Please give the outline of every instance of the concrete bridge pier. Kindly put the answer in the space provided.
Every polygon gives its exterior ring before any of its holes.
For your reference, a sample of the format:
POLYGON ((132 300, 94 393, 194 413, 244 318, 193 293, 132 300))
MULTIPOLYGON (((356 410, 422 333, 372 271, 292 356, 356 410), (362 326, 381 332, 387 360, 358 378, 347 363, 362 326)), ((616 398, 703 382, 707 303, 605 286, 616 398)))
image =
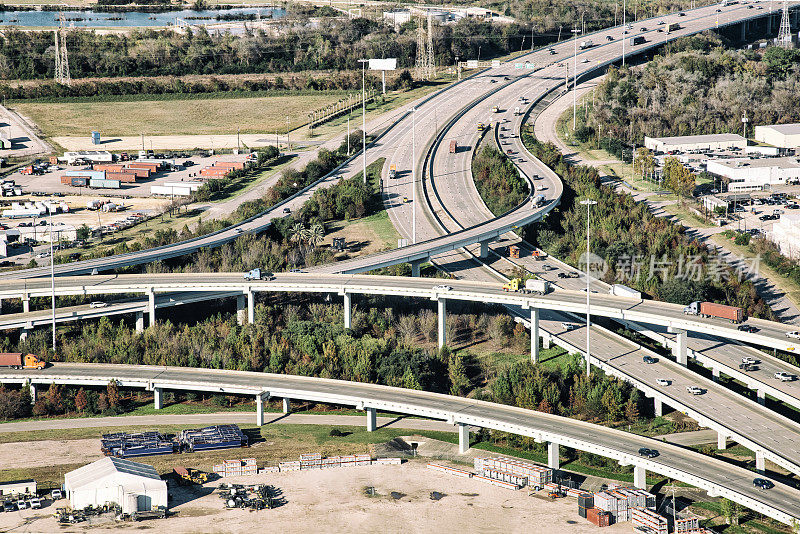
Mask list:
POLYGON ((162 409, 163 405, 163 392, 162 388, 153 388, 154 398, 154 409, 158 410, 162 409))
POLYGON ((264 402, 270 399, 270 395, 268 392, 263 392, 255 395, 256 404, 256 426, 264 426, 264 402))
POLYGON ((31 400, 31 404, 35 404, 36 400, 36 395, 37 393, 35 384, 28 382, 29 391, 30 391, 31 400))
POLYGON ((442 298, 437 299, 438 307, 438 345, 439 349, 443 348, 446 344, 446 299, 442 298))
POLYGON ((148 288, 148 304, 149 322, 149 326, 151 327, 155 326, 156 322, 155 293, 153 288, 148 288))
POLYGON ((679 329, 670 327, 668 331, 676 335, 674 344, 672 348, 673 354, 678 364, 685 366, 687 366, 688 359, 687 354, 687 334, 686 330, 679 329))
POLYGON ((765 405, 765 391, 761 389, 756 389, 756 393, 757 401, 761 406, 765 405))
POLYGON ((470 446, 470 437, 469 426, 464 423, 457 423, 458 428, 459 442, 459 454, 465 454, 469 450, 470 446))
POLYGON ((237 324, 241 326, 247 323, 247 311, 246 294, 241 295, 237 296, 237 324))
POLYGON ((366 413, 367 427, 367 431, 372 432, 376 430, 377 426, 376 409, 374 408, 365 408, 366 413))
POLYGON ((720 370, 717 368, 713 368, 712 371, 712 378, 714 382, 718 382, 720 378, 720 370))
POLYGON ((352 322, 352 295, 345 292, 343 295, 344 324, 346 329, 350 329, 352 322))
POLYGON ((252 289, 248 289, 246 294, 247 300, 247 320, 249 324, 253 324, 255 321, 255 314, 254 310, 255 304, 255 295, 252 289))
POLYGON ((479 256, 480 258, 484 258, 488 257, 489 253, 489 241, 483 241, 481 242, 480 243, 480 249, 479 256))
POLYGON ((283 398, 282 401, 282 405, 283 413, 285 414, 289 414, 291 410, 291 402, 289 398, 283 398))
POLYGON ((740 39, 741 41, 745 41, 746 37, 747 23, 748 25, 747 21, 743 21, 741 24, 741 32, 740 39))
POLYGON ((638 466, 634 466, 634 487, 641 489, 647 489, 646 475, 646 471, 645 467, 636 465, 638 466))
POLYGON ((535 364, 538 363, 539 357, 539 309, 532 307, 530 311, 531 313, 531 362, 535 364))
POLYGON ((725 450, 727 447, 727 437, 725 434, 721 433, 718 432, 717 441, 717 449, 720 450, 725 450))
POLYGON ((20 341, 23 341, 27 339, 29 333, 32 329, 33 328, 28 325, 24 327, 23 327, 20 333, 20 341))
POLYGON ((548 467, 552 469, 556 470, 560 469, 560 455, 559 457, 560 449, 559 444, 554 442, 548 442, 547 446, 548 456, 548 467))
POLYGON ((136 332, 143 332, 144 330, 144 312, 139 311, 141 312, 136 312, 135 328, 136 332))
POLYGON ((22 296, 22 301, 23 313, 30 313, 30 300, 29 296, 26 294, 22 296))
POLYGON ((756 453, 755 462, 755 466, 757 471, 762 474, 765 474, 765 459, 763 451, 758 450, 754 452, 756 453))
POLYGON ((420 275, 420 269, 421 265, 423 262, 423 260, 415 260, 410 262, 411 266, 412 273, 411 276, 414 277, 419 277, 420 275))
POLYGON ((654 400, 654 415, 657 417, 663 416, 663 404, 661 400, 657 398, 654 397, 653 402, 654 400))

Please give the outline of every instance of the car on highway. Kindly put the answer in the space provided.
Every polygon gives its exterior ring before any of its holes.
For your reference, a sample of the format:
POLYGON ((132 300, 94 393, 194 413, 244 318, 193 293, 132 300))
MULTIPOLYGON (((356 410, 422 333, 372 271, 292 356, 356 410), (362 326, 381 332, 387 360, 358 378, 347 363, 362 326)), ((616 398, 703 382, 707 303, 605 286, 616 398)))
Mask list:
POLYGON ((242 228, 237 227, 234 231, 235 231, 236 234, 242 234, 243 232, 242 228))
POLYGON ((686 16, 685 12, 679 12, 678 15, 679 17, 683 17, 686 16))
POLYGON ((701 388, 697 386, 687 386, 686 389, 690 394, 695 395, 702 395, 705 391, 701 388))
POLYGON ((452 287, 448 285, 437 285, 432 288, 435 291, 451 291, 452 287))
POLYGON ((409 203, 410 201, 407 196, 404 196, 403 199, 403 203, 409 203))
POLYGON ((562 326, 565 330, 570 331, 578 327, 574 323, 562 322, 562 326))
POLYGON ((757 365, 752 363, 740 363, 738 366, 739 369, 742 370, 746 372, 757 371, 758 369, 757 365))
POLYGON ((642 26, 640 29, 640 31, 644 32, 648 31, 646 27, 642 26))
POLYGON ((511 155, 513 154, 513 150, 511 149, 507 149, 506 153, 508 154, 506 155, 511 155))
POLYGON ((546 263, 542 265, 542 268, 544 272, 555 270, 556 268, 546 263))
POLYGON ((537 174, 534 174, 532 178, 534 180, 542 180, 543 178, 543 177, 537 174))
POLYGON ((563 279, 572 278, 579 278, 580 276, 579 274, 575 272, 570 271, 568 272, 562 272, 558 273, 558 277, 563 279))
POLYGON ((657 363, 658 360, 648 355, 645 355, 642 360, 646 364, 653 364, 657 363))
POLYGON ((759 331, 759 328, 756 327, 751 325, 746 324, 742 324, 737 327, 738 330, 750 333, 754 333, 759 331))
POLYGON ((582 63, 589 63, 589 62, 588 58, 583 58, 582 63))
POLYGON ((762 489, 770 489, 774 487, 774 483, 766 479, 760 478, 755 478, 753 481, 753 486, 762 489))
POLYGON ((790 331, 785 334, 787 338, 796 339, 800 340, 800 331, 794 330, 796 331, 790 331))
POLYGON ((607 37, 606 35, 606 40, 610 42, 610 41, 614 41, 614 37, 610 35, 608 35, 607 37))
POLYGON ((285 214, 287 214, 291 213, 291 209, 287 207, 286 206, 283 210, 284 215, 285 214))
POLYGON ((46 258, 50 256, 50 253, 47 251, 43 252, 42 252, 37 255, 38 258, 46 258))
POLYGON ((665 21, 664 20, 660 20, 658 23, 658 25, 664 25, 665 23, 665 21))
POLYGON ((546 190, 548 188, 544 185, 539 184, 535 186, 535 190, 540 191, 546 190))
POLYGON ((747 356, 740 359, 743 364, 757 364, 761 361, 757 359, 752 357, 747 356))
POLYGON ((89 307, 93 309, 96 308, 103 308, 108 306, 109 305, 105 302, 101 301, 94 301, 89 304, 89 307))
POLYGON ((658 456, 659 456, 660 453, 655 449, 651 449, 646 447, 641 447, 638 451, 639 456, 650 458, 654 458, 658 456))
POLYGON ((667 386, 671 385, 672 381, 670 379, 658 378, 656 381, 657 384, 661 386, 667 386))
POLYGON ((787 372, 779 371, 774 374, 774 378, 775 378, 783 382, 788 382, 796 380, 796 376, 787 372))

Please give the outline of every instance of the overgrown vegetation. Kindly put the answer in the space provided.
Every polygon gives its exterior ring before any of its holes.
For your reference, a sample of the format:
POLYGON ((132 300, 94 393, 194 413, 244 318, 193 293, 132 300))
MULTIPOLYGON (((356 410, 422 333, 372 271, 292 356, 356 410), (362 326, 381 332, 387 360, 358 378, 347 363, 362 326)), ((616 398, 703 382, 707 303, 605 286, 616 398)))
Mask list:
POLYGON ((473 160, 472 169, 472 175, 479 194, 491 212, 496 216, 500 215, 521 204, 528 197, 528 185, 521 177, 511 161, 501 152, 492 146, 486 145, 473 160))
POLYGON ((577 200, 591 197, 599 203, 592 209, 591 251, 605 260, 605 271, 599 274, 607 283, 623 283, 648 293, 655 299, 684 304, 698 300, 713 301, 742 307, 748 316, 773 318, 772 311, 758 295, 752 282, 722 259, 711 255, 704 245, 686 235, 683 227, 652 214, 645 203, 637 203, 631 195, 617 193, 612 189, 602 185, 596 168, 567 164, 555 145, 538 143, 529 128, 522 133, 524 141, 531 152, 557 173, 566 184, 561 203, 542 223, 528 229, 529 238, 549 253, 576 266, 585 250, 586 212, 577 200))

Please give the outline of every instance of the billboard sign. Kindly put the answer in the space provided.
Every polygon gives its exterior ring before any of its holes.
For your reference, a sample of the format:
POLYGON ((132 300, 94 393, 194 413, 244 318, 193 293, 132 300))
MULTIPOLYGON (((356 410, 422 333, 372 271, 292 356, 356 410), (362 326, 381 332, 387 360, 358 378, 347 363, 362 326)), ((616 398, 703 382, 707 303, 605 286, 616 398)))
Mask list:
POLYGON ((397 66, 397 58, 388 58, 386 59, 369 59, 369 69, 372 70, 387 71, 391 71, 396 70, 397 66))

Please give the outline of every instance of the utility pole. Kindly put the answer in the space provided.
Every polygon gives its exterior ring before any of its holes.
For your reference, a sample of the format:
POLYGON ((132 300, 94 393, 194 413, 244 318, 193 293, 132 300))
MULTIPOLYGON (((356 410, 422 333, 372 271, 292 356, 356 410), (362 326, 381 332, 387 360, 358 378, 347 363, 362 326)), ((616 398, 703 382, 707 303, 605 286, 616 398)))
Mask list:
POLYGON ((597 201, 587 199, 580 202, 582 205, 586 205, 587 209, 587 239, 586 262, 586 278, 587 282, 586 289, 586 304, 587 308, 586 315, 586 368, 587 378, 590 374, 591 368, 590 341, 590 328, 591 324, 590 317, 590 271, 589 267, 590 263, 590 207, 597 204, 597 201))
POLYGON ((788 6, 788 0, 784 0, 783 5, 782 16, 778 36, 778 43, 781 48, 791 48, 792 44, 791 31, 788 6))
POLYGON ((624 32, 627 28, 626 19, 626 0, 623 0, 623 14, 622 12, 623 25, 622 46, 622 66, 626 65, 625 64, 625 42, 626 38, 624 32))
POLYGON ((367 152, 366 137, 365 114, 365 67, 368 60, 366 59, 357 60, 362 63, 362 123, 363 163, 363 180, 366 185, 367 181, 367 166, 366 162, 367 152))
POLYGON ((573 42, 574 40, 574 58, 573 81, 573 132, 576 128, 576 97, 577 71, 577 37, 581 30, 573 28, 571 31, 574 35, 573 42))
POLYGON ((287 132, 287 151, 291 151, 290 136, 290 119, 289 115, 286 116, 287 132))
POLYGON ((348 113, 347 122, 347 154, 349 158, 350 152, 350 116, 348 113))
POLYGON ((412 110, 412 244, 416 244, 416 171, 415 173, 416 165, 415 131, 415 123, 416 109, 415 106, 412 110))
POLYGON ((52 314, 52 347, 54 356, 56 352, 56 313, 54 273, 54 262, 55 260, 53 252, 53 236, 52 207, 52 203, 48 205, 49 219, 50 243, 51 276, 51 292, 52 314))

